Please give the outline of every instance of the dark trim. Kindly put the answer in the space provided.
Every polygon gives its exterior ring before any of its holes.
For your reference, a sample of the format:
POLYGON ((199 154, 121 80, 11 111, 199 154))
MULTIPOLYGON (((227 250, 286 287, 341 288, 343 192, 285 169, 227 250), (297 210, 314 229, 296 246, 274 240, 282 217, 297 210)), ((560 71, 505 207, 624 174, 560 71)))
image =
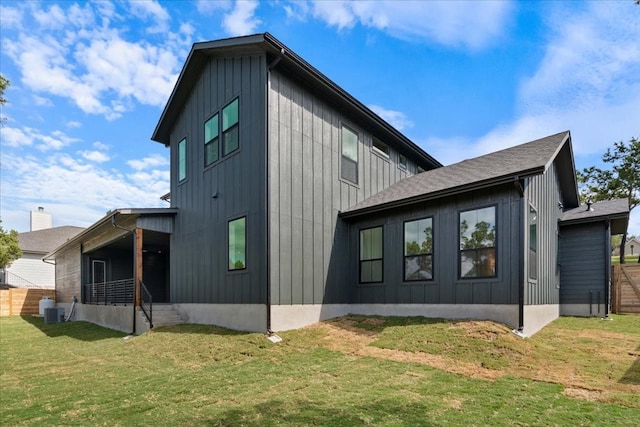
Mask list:
POLYGON ((605 238, 604 253, 605 265, 604 298, 605 318, 608 318, 609 314, 610 295, 611 265, 611 233, 610 220, 605 221, 605 238))
POLYGON ((435 282, 435 256, 434 252, 435 240, 434 215, 424 217, 411 219, 403 221, 402 226, 402 252, 403 258, 402 275, 402 282, 412 283, 413 282, 435 282), (405 254, 406 237, 405 234, 406 230, 405 228, 407 223, 423 220, 426 219, 431 219, 432 237, 432 243, 431 252, 422 254, 410 255, 405 254), (429 279, 406 279, 406 258, 421 257, 423 256, 430 256, 432 265, 432 277, 429 279))
POLYGON ((457 216, 457 268, 458 274, 457 281, 468 281, 497 278, 499 276, 498 271, 499 264, 498 259, 499 255, 498 248, 499 243, 498 240, 499 235, 498 231, 499 219, 499 211, 498 206, 500 205, 494 203, 473 208, 465 209, 457 209, 457 216), (470 249, 460 249, 460 240, 461 236, 460 221, 460 217, 461 213, 475 211, 485 209, 493 206, 495 214, 495 242, 493 247, 486 247, 470 249), (494 274, 489 276, 483 276, 463 277, 461 273, 461 254, 465 251, 477 251, 484 249, 493 249, 495 259, 494 274))
POLYGON ((539 175, 544 172, 544 168, 535 168, 520 172, 516 175, 510 175, 472 183, 429 193, 426 193, 386 203, 382 203, 359 209, 340 212, 339 217, 346 218, 356 217, 412 205, 445 197, 456 195, 500 185, 512 183, 514 179, 519 180, 527 177, 539 175))
POLYGON ((380 283, 384 283, 384 225, 382 224, 380 225, 372 226, 358 229, 358 284, 362 284, 366 285, 380 283), (377 228, 381 228, 382 245, 381 252, 383 257, 379 258, 374 258, 363 260, 361 258, 361 232, 368 230, 376 229, 377 228), (377 281, 371 281, 363 282, 361 281, 362 275, 362 262, 371 262, 373 261, 381 261, 381 280, 377 281))

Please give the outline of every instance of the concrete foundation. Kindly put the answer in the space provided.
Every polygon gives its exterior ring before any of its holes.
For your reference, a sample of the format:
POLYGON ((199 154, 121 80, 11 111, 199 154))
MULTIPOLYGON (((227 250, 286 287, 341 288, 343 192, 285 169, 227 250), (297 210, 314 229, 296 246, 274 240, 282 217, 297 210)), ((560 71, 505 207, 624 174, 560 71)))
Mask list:
MULTIPOLYGON (((131 333, 133 328, 133 317, 134 315, 132 306, 114 306, 88 305, 76 303, 74 314, 71 319, 73 321, 87 321, 105 327, 127 333, 131 333)), ((71 310, 71 303, 62 303, 57 305, 65 308, 65 316, 68 316, 71 310)), ((136 330, 137 334, 145 332, 143 325, 139 325, 139 317, 136 312, 136 319, 137 321, 136 330)))
POLYGON ((256 332, 266 332, 266 306, 258 304, 172 304, 175 309, 179 312, 181 317, 188 323, 215 325, 241 331, 256 332))
POLYGON ((432 318, 459 319, 479 319, 496 321, 514 328, 518 325, 518 305, 442 304, 341 304, 336 305, 298 305, 272 306, 272 331, 281 331, 299 328, 317 322, 349 314, 392 316, 420 316, 432 318))
POLYGON ((557 304, 551 304, 547 305, 532 305, 524 306, 524 327, 522 333, 523 336, 527 337, 531 336, 540 330, 549 323, 558 318, 560 314, 560 306, 557 304))

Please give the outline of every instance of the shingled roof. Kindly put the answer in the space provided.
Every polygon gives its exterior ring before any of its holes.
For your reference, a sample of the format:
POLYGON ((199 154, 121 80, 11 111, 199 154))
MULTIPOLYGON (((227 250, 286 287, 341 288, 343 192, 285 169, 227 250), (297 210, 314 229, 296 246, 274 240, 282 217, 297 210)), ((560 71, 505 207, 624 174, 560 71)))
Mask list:
POLYGON ((584 205, 565 211, 560 219, 561 225, 575 224, 579 223, 592 222, 599 220, 603 221, 607 220, 611 221, 611 234, 621 234, 626 232, 629 218, 629 203, 627 199, 613 199, 615 200, 602 201, 591 204, 590 206, 584 205))
POLYGON ((578 195, 573 158, 570 133, 566 131, 520 145, 415 175, 403 180, 341 212, 342 217, 348 217, 396 207, 505 183, 531 176, 542 174, 555 160, 560 162, 558 169, 561 190, 565 196, 565 206, 569 208, 578 206, 578 195))
POLYGON ((46 254, 81 232, 85 228, 72 226, 62 226, 60 227, 56 227, 34 231, 21 233, 18 234, 19 241, 19 245, 23 252, 38 253, 46 254))

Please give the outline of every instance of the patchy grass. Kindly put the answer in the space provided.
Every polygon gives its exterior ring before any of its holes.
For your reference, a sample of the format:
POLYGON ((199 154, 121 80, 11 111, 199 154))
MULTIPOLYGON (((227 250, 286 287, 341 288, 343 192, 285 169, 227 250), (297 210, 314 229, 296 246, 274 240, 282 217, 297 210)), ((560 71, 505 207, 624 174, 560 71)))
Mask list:
POLYGON ((254 426, 291 425, 637 425, 640 414, 640 316, 613 316, 613 322, 596 319, 561 318, 530 339, 523 340, 511 334, 508 328, 491 322, 350 316, 280 334, 284 341, 273 345, 260 334, 239 333, 220 328, 200 325, 184 325, 158 329, 142 336, 123 339, 125 335, 87 323, 44 324, 39 317, 0 318, 0 415, 3 425, 239 425, 254 426))

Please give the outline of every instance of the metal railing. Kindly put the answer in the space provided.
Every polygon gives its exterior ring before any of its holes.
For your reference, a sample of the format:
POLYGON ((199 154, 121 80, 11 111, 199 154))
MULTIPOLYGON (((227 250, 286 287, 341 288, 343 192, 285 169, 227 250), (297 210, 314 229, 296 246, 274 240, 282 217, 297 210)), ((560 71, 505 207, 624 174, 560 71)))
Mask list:
POLYGON ((152 295, 146 287, 144 283, 145 282, 141 282, 141 297, 140 306, 147 319, 149 322, 150 328, 153 328, 152 315, 152 295))
POLYGON ((14 287, 20 288, 39 289, 44 289, 44 287, 31 282, 16 274, 10 271, 5 271, 4 284, 14 287))
POLYGON ((98 283, 92 283, 83 285, 84 290, 83 297, 83 304, 102 305, 127 305, 134 304, 134 291, 135 293, 134 278, 126 279, 108 282, 98 283))

